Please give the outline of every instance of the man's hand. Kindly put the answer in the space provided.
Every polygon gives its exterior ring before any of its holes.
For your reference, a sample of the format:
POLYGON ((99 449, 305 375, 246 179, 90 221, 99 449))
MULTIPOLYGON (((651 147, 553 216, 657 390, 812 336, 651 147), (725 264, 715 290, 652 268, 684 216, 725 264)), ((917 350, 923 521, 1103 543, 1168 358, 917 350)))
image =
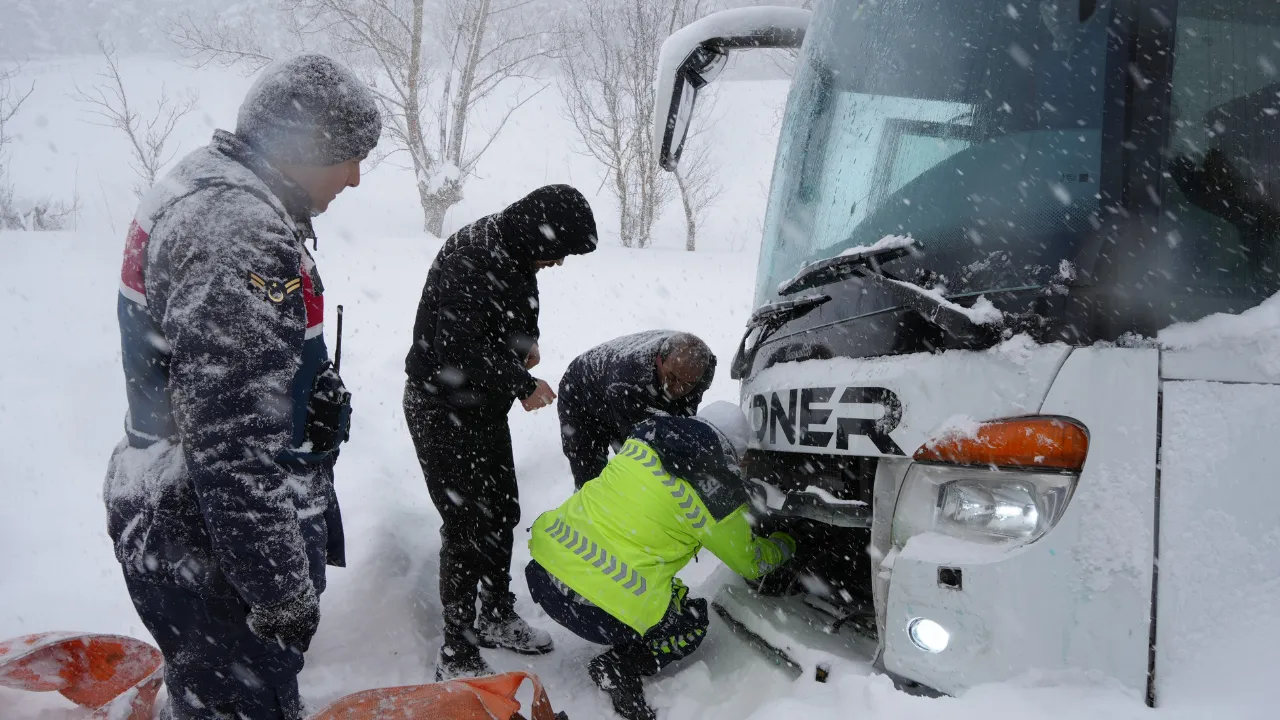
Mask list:
POLYGON ((530 370, 540 363, 540 353, 538 345, 535 343, 528 354, 525 361, 524 366, 526 370, 530 370))
POLYGON ((534 392, 520 401, 525 410, 530 412, 550 405, 557 397, 547 382, 541 379, 536 379, 537 386, 534 392))
POLYGON ((247 621, 252 632, 267 642, 279 644, 281 647, 294 648, 300 652, 306 652, 313 636, 317 630, 320 618, 319 599, 309 582, 305 590, 296 596, 277 605, 251 608, 247 621))

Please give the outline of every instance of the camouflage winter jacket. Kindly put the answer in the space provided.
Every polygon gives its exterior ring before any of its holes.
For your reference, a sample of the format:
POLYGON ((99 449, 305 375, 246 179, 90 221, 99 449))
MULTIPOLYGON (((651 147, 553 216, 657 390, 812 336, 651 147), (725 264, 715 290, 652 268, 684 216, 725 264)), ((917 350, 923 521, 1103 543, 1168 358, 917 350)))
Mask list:
POLYGON ((326 564, 343 564, 341 521, 332 480, 332 466, 349 411, 340 381, 329 365, 323 334, 323 288, 304 240, 312 236, 309 203, 304 191, 275 170, 236 136, 219 130, 210 145, 187 156, 145 197, 127 236, 118 306, 128 404, 125 438, 112 455, 104 490, 110 533, 126 573, 140 579, 178 585, 204 596, 238 596, 251 605, 270 605, 296 595, 309 583, 323 590, 326 564), (325 438, 307 415, 313 391, 327 380, 343 394, 342 428, 325 438))

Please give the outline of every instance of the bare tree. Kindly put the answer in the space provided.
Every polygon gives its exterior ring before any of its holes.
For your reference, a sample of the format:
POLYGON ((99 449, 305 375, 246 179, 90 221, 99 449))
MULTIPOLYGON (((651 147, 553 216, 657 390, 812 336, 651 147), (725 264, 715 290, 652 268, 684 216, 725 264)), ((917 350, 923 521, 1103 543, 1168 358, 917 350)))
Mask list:
POLYGON ((6 126, 34 91, 34 81, 24 93, 20 88, 14 88, 13 81, 21 74, 22 66, 8 68, 0 68, 0 161, 3 161, 4 147, 11 141, 11 137, 6 133, 6 126))
POLYGON ((707 211, 722 194, 724 188, 719 181, 718 169, 710 159, 710 148, 701 133, 696 137, 691 133, 686 142, 679 165, 673 174, 681 198, 686 226, 686 251, 696 251, 698 231, 704 220, 707 211))
MULTIPOLYGON (((799 49, 767 50, 767 56, 774 65, 788 76, 793 76, 799 56, 799 49)), ((803 0, 797 3, 790 3, 801 9, 812 10, 813 0, 803 0)))
POLYGON ((98 44, 107 64, 107 71, 97 73, 102 82, 85 91, 75 84, 76 91, 73 98, 89 107, 89 112, 98 118, 95 124, 120 130, 129 140, 132 157, 131 165, 141 181, 133 187, 135 195, 141 196, 154 185, 162 169, 173 157, 176 150, 167 150, 168 142, 179 121, 196 107, 198 98, 191 90, 172 98, 164 87, 154 110, 145 116, 130 105, 120 70, 118 57, 114 48, 109 42, 99 38, 98 44))
MULTIPOLYGON (((166 27, 165 31, 169 38, 183 50, 197 68, 212 64, 228 68, 238 65, 248 73, 256 72, 273 60, 273 50, 267 47, 259 33, 255 31, 253 19, 237 18, 228 19, 219 14, 197 18, 186 12, 177 22, 166 27)), ((303 45, 299 28, 291 27, 290 39, 295 42, 284 44, 286 51, 302 49, 303 45)), ((293 13, 277 13, 287 23, 294 19, 293 13)))
MULTIPOLYGON (((605 166, 605 183, 618 204, 622 245, 642 249, 651 245, 653 225, 665 207, 679 191, 679 184, 660 171, 650 129, 655 103, 654 80, 661 44, 671 33, 702 15, 707 4, 704 0, 581 0, 578 14, 567 22, 566 32, 577 52, 562 63, 562 87, 568 119, 575 125, 585 153, 605 166)), ((685 176, 705 194, 707 186, 695 177, 702 177, 687 165, 685 176)), ((689 214, 695 230, 686 243, 694 244, 699 210, 689 214)), ((699 207, 700 202, 690 194, 687 208, 699 207)))
MULTIPOLYGON (((290 34, 300 48, 327 42, 363 73, 378 95, 393 143, 392 154, 407 153, 414 173, 426 231, 441 236, 447 211, 462 199, 464 184, 516 111, 543 89, 533 76, 538 65, 557 56, 562 44, 543 19, 530 14, 537 7, 533 0, 440 0, 429 7, 427 0, 277 0, 289 19, 290 34), (509 85, 513 92, 486 130, 478 128, 478 110, 509 85), (428 8, 440 21, 426 21, 428 8)), ((196 59, 260 67, 271 58, 263 43, 238 31, 244 28, 202 28, 188 18, 169 34, 196 59)))
POLYGON ((6 130, 8 125, 34 91, 34 82, 24 91, 13 84, 21 72, 22 66, 0 69, 0 230, 61 230, 74 221, 80 207, 78 194, 73 197, 72 203, 51 200, 47 198, 31 201, 19 197, 9 178, 6 146, 13 140, 6 130))
POLYGON ((13 139, 7 132, 7 125, 34 91, 34 83, 24 91, 20 88, 14 86, 14 81, 22 70, 21 66, 9 68, 0 68, 0 229, 22 229, 23 223, 15 204, 15 190, 9 182, 8 171, 8 157, 6 147, 13 139))

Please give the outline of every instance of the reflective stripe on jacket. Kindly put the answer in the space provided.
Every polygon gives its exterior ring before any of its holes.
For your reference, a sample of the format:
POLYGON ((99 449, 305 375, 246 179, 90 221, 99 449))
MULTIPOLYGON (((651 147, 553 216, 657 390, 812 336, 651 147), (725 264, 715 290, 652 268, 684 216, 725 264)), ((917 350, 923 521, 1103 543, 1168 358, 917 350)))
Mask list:
MULTIPOLYGON (((556 509, 542 514, 533 525, 530 547, 533 558, 565 585, 642 634, 661 620, 672 597, 674 576, 704 546, 739 574, 753 580, 783 563, 787 553, 773 540, 755 537, 747 520, 745 503, 717 519, 694 484, 668 473, 653 446, 634 437, 628 440, 602 473, 556 509)), ((684 423, 703 423, 697 418, 681 418, 684 423)))

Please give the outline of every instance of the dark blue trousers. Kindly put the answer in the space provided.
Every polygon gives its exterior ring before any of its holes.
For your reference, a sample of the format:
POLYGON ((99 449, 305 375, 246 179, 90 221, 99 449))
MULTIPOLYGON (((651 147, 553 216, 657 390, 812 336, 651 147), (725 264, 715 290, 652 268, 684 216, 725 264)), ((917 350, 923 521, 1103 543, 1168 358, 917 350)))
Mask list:
POLYGON ((526 577, 532 599, 556 622, 588 642, 613 646, 610 651, 621 668, 632 669, 640 676, 652 675, 667 665, 693 653, 705 637, 709 623, 707 601, 703 599, 686 599, 676 590, 662 620, 642 635, 598 606, 586 602, 571 589, 555 580, 537 561, 530 561, 526 568, 526 577))
POLYGON ((178 720, 241 720, 299 720, 303 714, 296 677, 303 667, 303 654, 298 648, 283 648, 277 643, 264 641, 251 632, 246 622, 247 606, 237 597, 206 599, 176 586, 155 584, 124 576, 138 615, 158 643, 165 661, 164 677, 170 700, 163 717, 178 720))

